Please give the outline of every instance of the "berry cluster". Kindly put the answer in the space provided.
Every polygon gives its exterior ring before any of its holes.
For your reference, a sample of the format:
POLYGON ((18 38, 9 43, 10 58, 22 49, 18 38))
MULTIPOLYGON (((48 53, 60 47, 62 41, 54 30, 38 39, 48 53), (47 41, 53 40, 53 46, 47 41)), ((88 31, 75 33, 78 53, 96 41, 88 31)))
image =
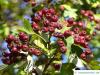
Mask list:
POLYGON ((57 22, 58 20, 58 16, 56 14, 55 10, 53 8, 47 9, 49 8, 45 8, 35 13, 34 14, 32 17, 32 22, 33 20, 32 25, 32 27, 34 31, 41 31, 46 33, 47 32, 51 33, 55 32, 55 29, 61 29, 62 28, 61 25, 57 22))
MULTIPOLYGON (((67 23, 67 27, 71 27, 70 30, 66 30, 64 33, 65 38, 66 37, 73 36, 74 38, 75 45, 76 44, 78 44, 84 47, 84 48, 88 48, 88 42, 91 40, 92 36, 92 35, 87 32, 87 30, 86 26, 83 21, 74 21, 74 19, 73 18, 69 18, 67 21, 68 25, 67 23)), ((86 10, 81 10, 81 12, 80 13, 84 16, 86 16, 87 13, 88 16, 90 21, 94 21, 92 20, 96 21, 95 20, 93 16, 93 12, 89 10, 85 11, 86 10), (92 16, 93 18, 94 19, 91 18, 92 16)))
POLYGON ((26 58, 26 54, 23 53, 26 52, 32 55, 32 54, 37 55, 41 55, 42 52, 39 50, 30 46, 28 40, 29 42, 29 36, 26 34, 22 32, 20 32, 17 37, 16 37, 11 34, 6 38, 6 41, 8 45, 8 50, 9 48, 10 53, 4 52, 3 55, 3 59, 2 59, 5 64, 11 64, 17 62, 17 61, 22 59, 25 58, 26 58))
POLYGON ((88 48, 86 48, 84 52, 80 55, 81 58, 86 61, 89 62, 89 59, 90 61, 93 57, 92 51, 88 48))
POLYGON ((90 21, 95 21, 95 19, 93 15, 94 13, 90 10, 81 10, 80 12, 84 17, 88 17, 90 21))
POLYGON ((66 53, 67 49, 64 42, 62 40, 58 40, 57 43, 59 47, 59 51, 62 53, 66 53))

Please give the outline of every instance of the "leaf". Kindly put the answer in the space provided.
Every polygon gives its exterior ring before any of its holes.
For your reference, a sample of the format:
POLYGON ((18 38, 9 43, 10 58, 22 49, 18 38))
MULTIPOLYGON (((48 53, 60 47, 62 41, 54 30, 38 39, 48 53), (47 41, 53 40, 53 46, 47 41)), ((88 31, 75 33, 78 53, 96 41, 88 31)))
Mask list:
POLYGON ((91 69, 96 70, 100 70, 100 62, 98 61, 97 61, 94 60, 90 62, 89 65, 91 69))
POLYGON ((0 65, 0 70, 1 70, 5 69, 9 66, 4 64, 2 65, 0 65))
POLYGON ((69 62, 75 64, 76 66, 78 59, 75 53, 74 53, 70 55, 69 58, 69 62))
POLYGON ((66 63, 68 64, 62 64, 61 71, 60 70, 60 75, 73 75, 73 70, 71 69, 75 68, 75 65, 71 63, 66 63))
POLYGON ((63 16, 65 17, 69 16, 75 18, 75 20, 77 16, 76 11, 78 10, 71 8, 73 9, 67 10, 65 10, 63 16))
POLYGON ((39 35, 35 34, 33 34, 31 40, 31 42, 34 42, 36 46, 37 46, 43 50, 48 53, 48 50, 45 46, 46 41, 44 41, 45 39, 39 35), (43 39, 44 39, 44 40, 43 41, 43 39))
POLYGON ((71 53, 76 53, 79 58, 80 56, 81 55, 83 51, 81 47, 74 44, 75 45, 72 45, 71 51, 73 52, 71 53))
POLYGON ((23 19, 23 24, 25 24, 18 29, 25 32, 28 34, 33 34, 33 30, 30 23, 29 24, 29 20, 25 19, 23 19))
POLYGON ((96 23, 92 21, 93 22, 88 22, 87 25, 87 31, 90 35, 91 34, 93 33, 95 28, 94 28, 96 24, 96 23))
POLYGON ((68 57, 69 56, 71 51, 71 47, 74 42, 74 40, 73 36, 69 36, 66 40, 67 44, 67 50, 68 48, 67 53, 68 57))

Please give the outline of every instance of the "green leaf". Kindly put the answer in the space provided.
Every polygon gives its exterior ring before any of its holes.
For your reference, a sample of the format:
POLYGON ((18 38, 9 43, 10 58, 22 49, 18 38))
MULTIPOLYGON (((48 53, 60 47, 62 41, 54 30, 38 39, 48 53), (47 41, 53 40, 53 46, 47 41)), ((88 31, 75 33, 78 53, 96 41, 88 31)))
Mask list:
POLYGON ((79 58, 80 56, 81 55, 83 51, 81 47, 77 45, 73 44, 75 45, 72 45, 71 51, 73 52, 71 53, 76 53, 79 58))
POLYGON ((78 10, 71 8, 73 9, 67 10, 65 10, 63 16, 65 17, 70 16, 68 17, 72 17, 76 19, 77 16, 76 11, 78 10))
POLYGON ((75 64, 76 66, 78 59, 75 53, 74 53, 70 55, 69 58, 69 62, 75 64))
POLYGON ((1 70, 5 69, 9 66, 4 64, 2 65, 0 65, 0 70, 1 70))
POLYGON ((66 63, 68 64, 62 64, 61 71, 60 70, 60 75, 73 75, 73 70, 71 69, 75 68, 75 65, 71 63, 66 63))
POLYGON ((93 62, 92 60, 89 64, 89 67, 94 70, 100 70, 100 62, 98 61, 93 60, 93 62))
POLYGON ((91 34, 93 33, 95 28, 94 28, 96 24, 96 23, 92 21, 93 22, 88 22, 87 25, 87 31, 90 35, 91 34))
POLYGON ((25 19, 23 19, 23 24, 25 24, 18 29, 25 32, 28 34, 33 34, 33 30, 30 23, 29 24, 29 20, 25 19))
POLYGON ((68 48, 67 53, 68 57, 69 56, 71 51, 71 47, 74 42, 74 40, 73 36, 69 36, 66 40, 67 44, 67 50, 68 48))

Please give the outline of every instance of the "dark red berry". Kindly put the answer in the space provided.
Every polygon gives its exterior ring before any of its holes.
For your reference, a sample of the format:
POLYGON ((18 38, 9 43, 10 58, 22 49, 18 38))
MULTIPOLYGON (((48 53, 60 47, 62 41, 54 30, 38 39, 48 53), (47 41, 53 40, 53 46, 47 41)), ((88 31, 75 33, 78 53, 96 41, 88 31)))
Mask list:
POLYGON ((13 52, 18 52, 18 49, 15 47, 14 47, 10 50, 13 52))
POLYGON ((37 14, 42 17, 43 15, 42 11, 38 11, 37 14))
POLYGON ((10 41, 14 41, 15 37, 11 34, 9 35, 8 36, 7 40, 10 41))
POLYGON ((53 22, 57 22, 58 21, 58 17, 59 16, 56 15, 52 16, 52 20, 53 22))
POLYGON ((55 12, 54 8, 50 8, 49 11, 49 13, 54 14, 55 14, 55 12))
POLYGON ((61 53, 65 53, 67 50, 68 49, 64 46, 62 46, 61 48, 60 46, 60 51, 61 53))
POLYGON ((56 31, 55 30, 54 27, 49 27, 49 31, 52 32, 56 31))
POLYGON ((86 35, 85 37, 86 41, 90 41, 91 40, 91 36, 90 35, 86 35))
POLYGON ((57 43, 60 47, 65 46, 64 42, 62 40, 58 40, 60 41, 57 41, 57 43))
POLYGON ((86 48, 85 50, 85 54, 88 55, 92 53, 92 51, 90 49, 86 48))
POLYGON ((83 59, 86 59, 86 56, 84 52, 79 56, 83 59))
POLYGON ((81 28, 83 26, 83 22, 81 21, 79 21, 78 24, 81 28))
POLYGON ((94 16, 89 16, 90 21, 91 21, 95 20, 94 16))
POLYGON ((55 70, 59 70, 60 68, 60 64, 55 64, 53 65, 55 69, 55 70))
POLYGON ((50 19, 52 15, 50 14, 52 13, 46 13, 46 18, 49 19, 50 19))
POLYGON ((66 21, 71 25, 72 25, 74 21, 73 18, 70 18, 66 21))
POLYGON ((83 16, 84 15, 86 11, 85 10, 81 10, 80 12, 83 16))
POLYGON ((75 29, 74 27, 74 31, 77 35, 78 34, 80 29, 77 27, 75 29))
POLYGON ((36 49, 35 48, 32 52, 32 54, 37 55, 38 56, 42 54, 42 52, 40 50, 36 49))
POLYGON ((42 30, 44 32, 48 32, 49 31, 48 27, 43 27, 42 30))
POLYGON ((46 13, 48 13, 48 9, 46 8, 45 7, 42 11, 42 12, 45 16, 46 13))
POLYGON ((31 2, 32 6, 35 6, 36 4, 37 3, 33 1, 31 2))
POLYGON ((24 32, 20 32, 19 34, 19 38, 23 38, 26 34, 24 32))
POLYGON ((47 20, 44 20, 43 24, 45 24, 43 25, 47 27, 50 23, 49 20, 45 19, 47 20))
POLYGON ((26 44, 24 45, 22 45, 22 49, 23 51, 27 51, 28 47, 26 44))
POLYGON ((34 17, 33 20, 33 21, 38 22, 41 20, 41 17, 38 15, 34 17))
POLYGON ((83 30, 78 34, 81 36, 83 36, 87 34, 88 33, 84 30, 83 30))
POLYGON ((27 35, 23 37, 22 40, 23 41, 28 41, 28 37, 29 38, 27 35))
POLYGON ((39 25, 34 22, 33 21, 32 28, 35 30, 39 30, 39 25))

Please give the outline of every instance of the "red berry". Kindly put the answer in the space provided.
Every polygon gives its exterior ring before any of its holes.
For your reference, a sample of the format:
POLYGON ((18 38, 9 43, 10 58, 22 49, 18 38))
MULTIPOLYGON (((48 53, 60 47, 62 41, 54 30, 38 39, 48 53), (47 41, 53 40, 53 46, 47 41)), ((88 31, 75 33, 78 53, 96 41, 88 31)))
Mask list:
POLYGON ((43 15, 42 11, 38 11, 38 15, 42 17, 43 15))
POLYGON ((24 45, 22 45, 22 49, 23 51, 27 51, 28 47, 26 44, 24 45))
POLYGON ((73 18, 70 18, 66 21, 71 25, 72 25, 74 21, 73 18))
POLYGON ((43 27, 42 30, 44 32, 48 32, 49 29, 47 27, 43 27))
POLYGON ((36 2, 32 1, 31 5, 32 3, 32 6, 34 6, 36 5, 36 2))
POLYGON ((55 70, 59 70, 60 68, 60 64, 54 64, 54 66, 55 70))
POLYGON ((85 30, 81 30, 83 31, 78 34, 81 36, 83 36, 87 34, 85 30))
POLYGON ((54 14, 55 14, 55 12, 54 8, 50 8, 49 11, 49 13, 54 14))
POLYGON ((79 21, 78 24, 81 28, 83 26, 83 22, 79 21))
POLYGON ((81 10, 80 12, 83 16, 85 14, 85 10, 81 10))
POLYGON ((61 11, 65 11, 63 10, 65 9, 63 5, 59 5, 61 6, 59 7, 61 11))
POLYGON ((33 21, 32 28, 35 30, 39 30, 39 25, 34 22, 33 21))
POLYGON ((63 45, 60 49, 61 54, 62 53, 65 53, 67 50, 68 49, 64 46, 63 45))
POLYGON ((14 47, 10 50, 13 52, 18 52, 18 49, 15 47, 14 47))
POLYGON ((53 22, 57 22, 58 21, 58 17, 59 16, 56 15, 52 16, 52 20, 53 22))
POLYGON ((89 16, 90 21, 91 21, 95 20, 94 16, 89 16))
POLYGON ((43 14, 45 15, 48 11, 47 7, 46 9, 45 7, 42 11, 43 14))
POLYGON ((90 35, 86 35, 85 37, 86 41, 90 41, 91 40, 91 36, 90 35))
POLYGON ((27 35, 23 37, 22 40, 23 41, 28 41, 28 37, 29 38, 27 35))
POLYGON ((19 34, 19 38, 20 36, 21 38, 26 34, 24 32, 20 32, 19 34))
POLYGON ((49 19, 50 19, 52 15, 50 14, 52 13, 46 13, 46 18, 49 19))
POLYGON ((47 20, 44 20, 43 24, 45 24, 43 25, 47 27, 50 23, 49 20, 45 19, 47 20))
POLYGON ((74 27, 74 31, 77 35, 78 34, 80 29, 77 27, 75 29, 74 27))
POLYGON ((8 36, 6 40, 7 43, 11 43, 11 41, 14 41, 15 37, 11 34, 9 35, 8 36))
POLYGON ((56 31, 55 30, 54 27, 49 27, 49 31, 52 32, 56 31))
POLYGON ((60 41, 57 41, 57 44, 61 47, 65 46, 64 42, 62 40, 58 40, 60 41))
POLYGON ((41 20, 41 17, 38 15, 33 18, 32 19, 33 21, 38 22, 41 20))
POLYGON ((92 51, 91 50, 87 48, 86 50, 85 48, 85 54, 88 55, 92 53, 92 51))
POLYGON ((79 56, 83 59, 86 59, 86 57, 85 53, 83 53, 79 56))
POLYGON ((64 33, 65 38, 66 37, 70 36, 70 30, 66 30, 64 33))

